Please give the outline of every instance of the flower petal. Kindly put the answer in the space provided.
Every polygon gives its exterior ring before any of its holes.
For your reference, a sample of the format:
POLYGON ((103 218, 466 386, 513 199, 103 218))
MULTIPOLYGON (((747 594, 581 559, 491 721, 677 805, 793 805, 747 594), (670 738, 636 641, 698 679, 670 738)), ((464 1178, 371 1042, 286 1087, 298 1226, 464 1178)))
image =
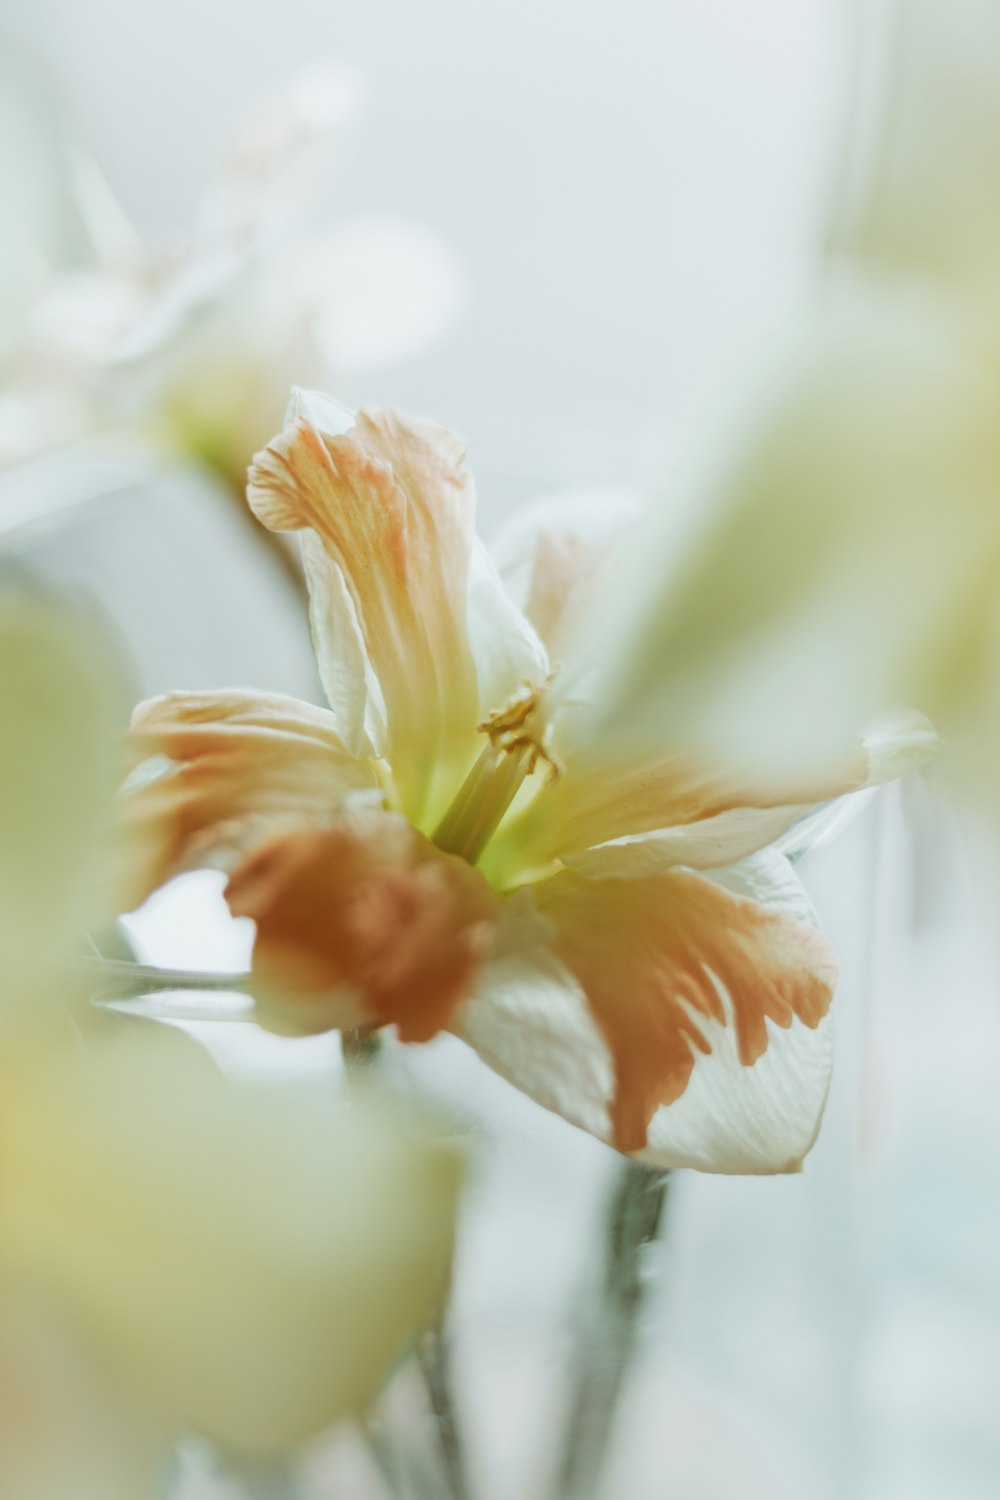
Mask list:
POLYGON ((96 1367, 91 1347, 39 1293, 12 1287, 7 1278, 0 1303, 0 1493, 21 1500, 155 1500, 162 1500, 165 1475, 169 1474, 176 1440, 133 1390, 115 1383, 96 1367))
POLYGON ((683 727, 684 741, 756 772, 830 772, 868 722, 895 703, 908 703, 930 715, 949 741, 974 652, 991 627, 1000 527, 997 491, 995 375, 950 309, 932 298, 883 287, 826 309, 741 441, 729 441, 722 468, 690 492, 702 518, 679 542, 660 516, 618 595, 596 689, 602 735, 653 747, 683 727))
POLYGON ((446 1027, 470 990, 491 939, 500 905, 479 873, 457 857, 440 853, 399 814, 356 810, 330 828, 288 834, 263 846, 233 874, 225 894, 233 914, 252 918, 258 926, 252 967, 259 1020, 276 1030, 310 1034, 339 1026, 397 1024, 402 1041, 426 1041, 446 1027))
POLYGON ((406 813, 416 822, 431 826, 474 754, 478 699, 466 617, 474 506, 473 488, 459 441, 446 430, 426 422, 372 410, 359 412, 355 426, 343 436, 330 436, 301 416, 256 458, 250 472, 248 501, 264 524, 276 531, 312 531, 323 548, 310 554, 314 567, 320 557, 341 570, 385 704, 386 748, 406 813))
POLYGON ((795 1169, 814 1139, 825 1099, 831 1059, 828 1013, 834 979, 833 955, 812 923, 809 904, 784 858, 765 852, 726 872, 726 884, 679 872, 631 882, 584 880, 568 872, 533 888, 538 911, 550 926, 549 937, 515 941, 487 970, 477 993, 455 1029, 495 1068, 547 1107, 650 1164, 722 1172, 775 1172, 795 1169))
POLYGON ((42 992, 54 978, 65 989, 66 972, 61 969, 68 945, 77 941, 89 922, 106 919, 113 903, 94 871, 110 850, 119 723, 124 721, 126 702, 122 681, 108 652, 109 642, 90 615, 49 596, 14 587, 0 593, 0 941, 5 999, 42 992))
POLYGON ((624 490, 573 491, 548 496, 525 508, 503 527, 490 549, 501 576, 550 652, 557 657, 565 650, 572 634, 574 621, 589 601, 596 578, 627 527, 636 519, 640 508, 635 496, 624 490))
POLYGON ((534 627, 511 598, 485 549, 477 539, 472 552, 469 586, 469 633, 479 689, 479 713, 482 720, 502 708, 526 682, 539 685, 549 676, 549 661, 546 649, 534 627))
POLYGON ((302 1085, 236 1085, 173 1047, 160 1045, 153 1027, 90 1048, 9 1070, 0 1099, 5 1154, 0 1252, 5 1278, 43 1290, 69 1316, 109 1371, 171 1425, 242 1449, 268 1450, 298 1441, 366 1403, 446 1285, 458 1172, 456 1156, 388 1125, 383 1112, 355 1097, 346 1105, 302 1085))
POLYGON ((340 740, 331 713, 290 697, 235 691, 174 693, 140 704, 133 717, 132 744, 137 763, 167 761, 154 776, 136 776, 123 797, 122 822, 128 831, 147 830, 158 853, 130 898, 135 905, 170 877, 193 866, 231 863, 234 857, 282 828, 327 822, 345 797, 379 787, 374 763, 355 759, 340 740))
POLYGON ((996 160, 1000 145, 1000 14, 991 0, 900 0, 888 9, 894 24, 889 38, 888 106, 867 112, 877 131, 876 139, 854 141, 858 162, 847 162, 847 188, 833 232, 833 250, 864 258, 889 270, 927 274, 958 290, 991 299, 995 314, 1000 286, 1000 197, 996 185, 996 160))
POLYGON ((215 173, 199 209, 194 242, 203 255, 217 249, 272 248, 277 241, 302 228, 315 216, 317 199, 335 176, 365 89, 356 68, 338 59, 319 57, 259 94, 235 123, 220 169, 215 173))
POLYGON ((839 781, 786 788, 784 799, 774 792, 775 804, 769 806, 767 788, 744 785, 740 794, 746 801, 730 807, 709 803, 705 812, 688 822, 629 835, 581 851, 562 854, 566 864, 580 874, 595 874, 600 878, 651 874, 679 865, 698 870, 711 870, 735 863, 782 838, 821 804, 918 770, 936 758, 941 749, 940 740, 927 718, 915 712, 901 711, 882 720, 867 732, 858 756, 839 781))
POLYGON ((655 856, 656 865, 680 863, 699 868, 728 864, 770 844, 811 807, 867 784, 869 761, 861 748, 833 773, 795 781, 789 776, 779 783, 727 768, 705 756, 680 752, 653 759, 640 755, 617 757, 579 722, 570 746, 557 737, 556 748, 563 769, 557 779, 539 788, 536 798, 499 831, 483 862, 495 883, 508 883, 524 870, 543 869, 557 859, 580 867, 614 840, 622 849, 636 850, 639 860, 655 856))

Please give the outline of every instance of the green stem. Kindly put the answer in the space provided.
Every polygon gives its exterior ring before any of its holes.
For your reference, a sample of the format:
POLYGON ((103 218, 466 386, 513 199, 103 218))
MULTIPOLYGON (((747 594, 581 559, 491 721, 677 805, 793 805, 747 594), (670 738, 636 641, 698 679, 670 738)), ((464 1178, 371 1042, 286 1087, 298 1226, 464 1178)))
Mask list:
POLYGON ((435 1420, 443 1467, 448 1487, 447 1493, 454 1500, 464 1500, 471 1494, 466 1459, 452 1393, 453 1385, 449 1347, 442 1317, 426 1328, 417 1340, 416 1355, 430 1407, 435 1420))
MULTIPOLYGON (((452 1389, 451 1364, 443 1310, 418 1336, 415 1351, 415 1363, 420 1374, 429 1408, 434 1419, 438 1450, 436 1468, 440 1471, 434 1483, 436 1500, 468 1500, 472 1494, 452 1389)), ((381 1050, 382 1044, 380 1032, 371 1026, 342 1031, 341 1042, 345 1067, 348 1073, 361 1078, 372 1071, 381 1050)), ((392 1454, 384 1437, 377 1438, 369 1429, 369 1441, 384 1473, 391 1471, 392 1454)))
POLYGON ((92 980, 95 994, 106 997, 143 995, 176 990, 237 993, 249 993, 250 975, 245 972, 211 972, 168 969, 127 960, 87 955, 77 960, 84 974, 92 980))
POLYGON ((341 1031, 341 1045, 345 1068, 356 1076, 366 1074, 375 1066, 382 1047, 381 1035, 376 1027, 359 1027, 341 1031))
POLYGON ((224 1477, 235 1480, 239 1488, 239 1494, 246 1500, 301 1500, 303 1492, 294 1465, 282 1460, 256 1463, 228 1458, 220 1463, 220 1471, 224 1477))
POLYGON ((594 1500, 598 1496, 619 1401, 635 1348, 647 1287, 642 1264, 644 1249, 655 1241, 662 1225, 667 1189, 668 1175, 628 1160, 621 1170, 611 1202, 607 1225, 603 1274, 579 1359, 555 1486, 552 1491, 553 1500, 594 1500))

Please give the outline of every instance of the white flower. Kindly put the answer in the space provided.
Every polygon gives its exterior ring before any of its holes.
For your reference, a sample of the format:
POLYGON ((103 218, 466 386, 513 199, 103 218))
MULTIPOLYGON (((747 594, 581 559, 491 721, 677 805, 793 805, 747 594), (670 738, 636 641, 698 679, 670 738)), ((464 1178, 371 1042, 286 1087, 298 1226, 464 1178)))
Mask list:
MULTIPOLYGON (((577 698, 589 664, 575 643, 604 559, 579 539, 544 532, 534 556, 527 619, 508 596, 475 536, 473 486, 458 439, 431 423, 368 410, 353 418, 324 399, 299 393, 288 427, 254 460, 248 501, 267 527, 301 534, 318 662, 331 709, 247 691, 176 693, 140 706, 133 722, 137 761, 168 762, 166 774, 138 777, 124 805, 133 827, 153 838, 158 852, 136 898, 192 864, 222 862, 233 870, 226 895, 232 910, 257 922, 254 969, 260 1019, 281 1031, 395 1023, 403 1041, 422 1042, 448 1027, 530 1095, 606 1141, 651 1163, 750 1173, 794 1168, 813 1142, 829 1077, 833 958, 787 861, 767 847, 813 804, 896 772, 899 756, 927 754, 925 724, 852 744, 823 777, 748 778, 664 731, 649 748, 630 738, 628 720, 602 731, 600 705, 577 698), (555 669, 546 642, 565 664, 555 669)), ((600 618, 612 635, 613 593, 600 618)))

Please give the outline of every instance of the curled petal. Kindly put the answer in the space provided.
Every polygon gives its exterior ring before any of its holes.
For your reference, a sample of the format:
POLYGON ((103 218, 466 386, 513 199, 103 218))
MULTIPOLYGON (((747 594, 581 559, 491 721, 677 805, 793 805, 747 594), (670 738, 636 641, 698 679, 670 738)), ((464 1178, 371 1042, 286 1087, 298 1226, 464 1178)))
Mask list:
POLYGON ((835 976, 831 950, 811 922, 809 905, 784 858, 763 853, 726 873, 726 883, 677 872, 627 882, 584 880, 567 872, 534 888, 538 912, 549 924, 548 938, 512 943, 490 967, 456 1029, 489 1063, 540 1102, 631 1155, 663 1167, 693 1166, 705 1171, 767 1173, 795 1169, 813 1142, 825 1102, 831 1058, 828 1012, 835 976))
POLYGON ((318 1032, 335 1026, 396 1023, 402 1041, 426 1041, 448 1025, 469 991, 489 946, 499 905, 480 874, 460 859, 437 851, 398 814, 356 811, 333 827, 280 836, 258 850, 232 876, 225 895, 234 915, 251 917, 258 927, 252 969, 260 1019, 277 1031, 318 1032))
MULTIPOLYGON (((326 560, 341 572, 384 702, 387 758, 391 761, 405 811, 415 822, 431 823, 474 752, 478 706, 475 670, 468 637, 467 607, 474 504, 473 489, 460 442, 450 433, 429 423, 374 410, 359 412, 355 426, 343 435, 329 435, 302 415, 254 459, 247 497, 257 516, 272 530, 314 532, 322 547, 309 553, 313 572, 326 560)), ((314 628, 322 630, 322 617, 314 615, 314 628)))
POLYGON ((169 1430, 198 1432, 240 1450, 268 1450, 298 1442, 372 1400, 380 1380, 445 1289, 459 1171, 454 1153, 396 1130, 361 1097, 345 1103, 296 1085, 256 1087, 229 1082, 186 1053, 161 1044, 154 1028, 117 1034, 84 1053, 46 1054, 43 1065, 8 1069, 0 1104, 4 1142, 4 1206, 0 1234, 5 1279, 43 1289, 71 1320, 114 1381, 123 1383, 169 1430))
POLYGON ((374 764, 356 759, 344 747, 329 713, 290 697, 234 691, 174 693, 140 704, 133 717, 131 746, 140 769, 122 799, 122 822, 127 834, 148 833, 146 844, 157 852, 129 897, 133 906, 171 876, 198 865, 225 865, 278 829, 327 822, 345 797, 379 786, 374 764), (151 761, 155 774, 145 774, 143 763, 151 761))

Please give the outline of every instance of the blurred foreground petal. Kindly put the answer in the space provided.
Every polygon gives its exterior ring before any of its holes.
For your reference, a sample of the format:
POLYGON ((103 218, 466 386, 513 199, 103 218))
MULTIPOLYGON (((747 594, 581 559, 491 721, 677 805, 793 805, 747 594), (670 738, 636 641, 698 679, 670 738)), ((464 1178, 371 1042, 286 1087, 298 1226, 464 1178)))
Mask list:
POLYGON ((845 199, 838 207, 830 248, 891 272, 914 274, 935 279, 990 309, 993 322, 1000 316, 1000 182, 996 167, 1000 141, 1000 11, 992 0, 878 0, 861 17, 862 38, 876 63, 881 50, 888 74, 886 96, 870 114, 875 126, 874 138, 857 140, 857 160, 850 165, 845 199))
POLYGON ((1000 377, 963 331, 945 299, 870 292, 829 306, 766 403, 700 491, 705 509, 694 525, 682 506, 664 511, 645 534, 643 548, 611 581, 620 623, 603 655, 597 693, 609 734, 653 744, 668 731, 767 776, 832 771, 871 722, 902 701, 930 715, 946 735, 957 697, 975 691, 977 664, 969 630, 991 604, 1000 546, 1000 450, 995 429, 1000 377))
POLYGON ((4 1003, 24 1000, 48 986, 71 941, 76 941, 91 919, 103 917, 95 873, 109 854, 114 789, 118 770, 117 736, 125 721, 125 697, 119 675, 109 661, 107 636, 87 613, 13 584, 0 589, 0 959, 4 1003))
POLYGON ((142 1033, 118 1034, 84 1056, 47 1054, 44 1067, 12 1068, 0 1098, 0 1127, 5 1145, 0 1261, 9 1277, 44 1290, 86 1336, 110 1373, 177 1429, 198 1431, 231 1447, 261 1451, 296 1443, 370 1402, 387 1370, 445 1292, 460 1168, 457 1154, 390 1127, 368 1100, 287 1087, 252 1088, 223 1081, 201 1062, 142 1033))

